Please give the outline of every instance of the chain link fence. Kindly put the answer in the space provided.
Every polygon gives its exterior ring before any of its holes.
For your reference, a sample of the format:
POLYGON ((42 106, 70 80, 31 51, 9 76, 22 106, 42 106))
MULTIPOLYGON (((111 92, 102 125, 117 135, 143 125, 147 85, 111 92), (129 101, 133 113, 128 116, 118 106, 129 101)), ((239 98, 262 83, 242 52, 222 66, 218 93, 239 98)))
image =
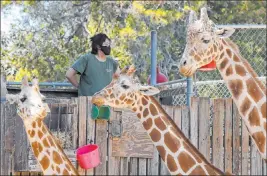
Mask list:
MULTIPOLYGON (((222 25, 225 27, 229 26, 235 28, 235 33, 231 36, 231 40, 236 44, 237 44, 244 59, 248 59, 247 60, 258 75, 260 80, 266 85, 266 25, 222 25)), ((193 87, 194 96, 202 97, 219 98, 225 98, 232 97, 226 86, 218 70, 207 72, 202 72, 198 71, 194 76, 193 87)), ((178 82, 180 83, 170 84, 158 95, 163 99, 169 99, 167 104, 176 105, 186 105, 186 82, 178 82)))

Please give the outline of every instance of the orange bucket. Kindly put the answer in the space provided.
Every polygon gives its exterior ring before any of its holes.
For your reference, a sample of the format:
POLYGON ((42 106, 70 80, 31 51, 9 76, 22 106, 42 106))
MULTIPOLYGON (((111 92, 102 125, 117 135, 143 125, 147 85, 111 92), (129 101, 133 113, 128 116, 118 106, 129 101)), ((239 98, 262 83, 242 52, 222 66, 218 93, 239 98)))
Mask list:
POLYGON ((94 144, 89 144, 91 145, 86 145, 77 149, 76 153, 76 157, 80 166, 84 169, 90 169, 95 167, 99 165, 100 161, 99 151, 99 147, 98 146, 94 144))
POLYGON ((210 63, 199 68, 198 70, 203 71, 211 71, 216 69, 216 64, 214 60, 213 59, 210 63))

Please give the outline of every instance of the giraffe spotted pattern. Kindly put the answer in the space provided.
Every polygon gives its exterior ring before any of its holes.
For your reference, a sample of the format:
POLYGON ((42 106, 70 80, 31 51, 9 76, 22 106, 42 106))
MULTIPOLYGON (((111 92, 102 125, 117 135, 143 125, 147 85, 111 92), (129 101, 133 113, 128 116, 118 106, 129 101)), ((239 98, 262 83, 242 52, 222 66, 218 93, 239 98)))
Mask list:
POLYGON ((137 114, 137 118, 139 118, 141 123, 157 149, 163 161, 172 175, 222 175, 223 172, 211 165, 204 157, 185 136, 163 109, 160 105, 151 95, 158 93, 158 89, 150 86, 143 86, 136 82, 130 74, 121 74, 117 80, 113 80, 111 84, 93 96, 92 103, 99 105, 108 105, 117 108, 125 108, 130 109, 137 114), (130 104, 124 101, 126 100, 131 102, 130 104))
POLYGON ((235 103, 252 139, 252 140, 256 145, 259 152, 264 160, 267 161, 266 144, 266 86, 257 78, 258 76, 247 61, 240 54, 238 46, 228 39, 234 32, 234 29, 228 28, 218 29, 214 27, 214 23, 208 17, 206 8, 202 8, 199 21, 193 11, 190 13, 189 22, 187 29, 187 43, 179 67, 180 73, 186 76, 191 76, 201 67, 208 64, 213 60, 216 62, 216 65, 235 103))
POLYGON ((22 120, 23 120, 25 129, 34 155, 35 156, 44 175, 78 175, 78 173, 58 143, 44 123, 43 120, 47 115, 44 103, 42 101, 43 96, 40 93, 37 79, 33 80, 32 86, 29 86, 28 82, 27 77, 23 77, 22 84, 21 92, 17 95, 13 95, 7 94, 7 100, 11 103, 17 103, 17 111, 22 120))

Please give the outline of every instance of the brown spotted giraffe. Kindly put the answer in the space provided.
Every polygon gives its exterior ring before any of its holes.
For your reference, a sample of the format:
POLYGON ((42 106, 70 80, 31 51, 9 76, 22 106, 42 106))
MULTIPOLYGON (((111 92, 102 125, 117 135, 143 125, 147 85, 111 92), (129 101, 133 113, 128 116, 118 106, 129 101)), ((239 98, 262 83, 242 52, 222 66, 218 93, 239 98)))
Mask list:
POLYGON ((22 81, 21 91, 18 95, 14 95, 8 94, 7 99, 8 102, 17 104, 17 111, 18 115, 22 118, 29 141, 32 148, 33 153, 41 168, 44 175, 78 175, 77 171, 69 160, 61 147, 58 143, 57 139, 55 139, 43 121, 47 114, 46 110, 45 105, 42 101, 43 97, 39 90, 38 81, 37 79, 33 79, 32 84, 34 84, 30 87, 26 76, 22 81))
POLYGON ((190 14, 189 23, 187 30, 187 44, 185 48, 183 56, 181 60, 179 69, 181 74, 185 76, 190 76, 194 74, 197 69, 209 63, 215 59, 216 65, 226 84, 245 124, 263 159, 267 162, 266 147, 266 86, 258 80, 257 75, 250 65, 240 54, 238 48, 228 37, 234 33, 234 29, 229 28, 217 29, 213 23, 208 17, 206 8, 202 8, 200 18, 198 21, 193 10, 190 14))
POLYGON ((121 74, 117 80, 113 80, 111 84, 96 94, 92 98, 92 103, 93 103, 99 106, 106 105, 117 108, 125 108, 130 109, 137 114, 137 116, 140 120, 144 128, 147 132, 157 149, 162 159, 165 163, 168 169, 172 175, 222 175, 224 173, 209 163, 204 157, 185 136, 156 100, 156 99, 151 96, 159 92, 159 90, 151 86, 141 86, 133 77, 134 68, 130 67, 126 73, 126 69, 121 71, 121 74))

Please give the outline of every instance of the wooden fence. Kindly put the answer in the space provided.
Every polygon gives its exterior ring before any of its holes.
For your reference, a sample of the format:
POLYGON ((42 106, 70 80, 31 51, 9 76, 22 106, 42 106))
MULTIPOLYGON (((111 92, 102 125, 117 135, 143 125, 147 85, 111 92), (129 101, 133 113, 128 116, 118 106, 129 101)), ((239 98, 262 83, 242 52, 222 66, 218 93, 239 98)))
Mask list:
MULTIPOLYGON (((49 105, 51 111, 46 118, 45 122, 54 135, 58 138, 67 154, 71 160, 77 167, 80 174, 95 175, 165 175, 169 174, 157 151, 149 139, 141 124, 132 112, 119 109, 112 109, 111 118, 109 121, 101 120, 92 120, 90 117, 91 110, 90 97, 81 97, 68 100, 57 100, 49 105), (94 169, 88 170, 84 170, 77 166, 75 155, 75 151, 78 147, 89 143, 95 143, 99 145, 101 156, 101 164, 94 169)), ((222 170, 231 172, 237 175, 266 175, 266 165, 261 158, 254 145, 251 141, 246 128, 243 124, 240 118, 236 107, 231 99, 192 98, 191 108, 174 106, 164 106, 164 108, 178 126, 207 159, 222 170)), ((1 163, 0 174, 5 175, 9 174, 36 175, 40 170, 29 146, 22 121, 16 113, 15 105, 11 105, 6 103, 1 103, 1 126, 0 137, 1 143, 0 147, 1 163)))

